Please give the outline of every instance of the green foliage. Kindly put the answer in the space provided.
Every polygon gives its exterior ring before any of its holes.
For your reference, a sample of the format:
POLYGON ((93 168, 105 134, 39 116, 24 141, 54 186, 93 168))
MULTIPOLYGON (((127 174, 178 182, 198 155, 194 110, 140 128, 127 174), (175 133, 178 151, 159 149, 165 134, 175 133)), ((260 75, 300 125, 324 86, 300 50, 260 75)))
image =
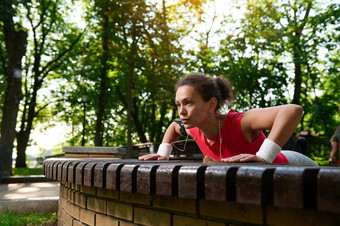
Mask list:
MULTIPOLYGON (((64 121, 72 130, 64 145, 80 145, 85 131, 86 145, 94 145, 99 117, 102 112, 102 138, 104 146, 118 146, 127 144, 127 125, 128 87, 131 87, 132 111, 132 139, 134 143, 145 142, 160 142, 165 129, 172 119, 176 117, 176 110, 173 103, 174 95, 174 86, 179 77, 188 72, 199 71, 215 76, 221 75, 227 77, 234 86, 235 99, 231 107, 240 112, 255 107, 265 107, 295 102, 303 105, 304 114, 298 129, 309 127, 314 131, 323 134, 315 145, 310 145, 310 156, 315 159, 320 158, 327 158, 329 138, 336 127, 340 124, 339 111, 340 100, 339 59, 339 4, 321 1, 301 0, 293 1, 262 0, 248 1, 229 10, 240 10, 239 17, 210 15, 207 8, 212 7, 211 1, 132 1, 81 1, 84 15, 78 15, 86 24, 85 33, 80 37, 82 30, 64 19, 70 12, 70 8, 65 1, 49 1, 37 0, 16 6, 17 22, 31 22, 30 32, 36 37, 35 42, 30 42, 26 56, 24 72, 25 97, 21 113, 23 126, 27 126, 28 109, 35 101, 32 91, 38 87, 33 124, 42 123, 47 127, 54 126, 60 121, 64 121), (62 55, 80 36, 79 42, 72 46, 72 50, 62 55), (42 22, 38 23, 43 12, 47 12, 42 22), (87 95, 86 103, 81 97, 86 91, 87 95)), ((5 85, 3 78, 5 62, 1 60, 0 77, 0 107, 5 85)), ((3 42, 0 42, 0 59, 6 59, 3 42)), ((0 30, 0 41, 4 38, 0 30)))
POLYGON ((133 70, 132 95, 133 139, 135 143, 148 141, 160 142, 165 128, 169 122, 174 116, 170 114, 174 109, 172 101, 174 94, 173 87, 178 78, 183 72, 183 61, 181 45, 178 41, 181 34, 174 28, 169 25, 170 21, 174 21, 180 15, 176 13, 177 8, 170 6, 165 9, 160 8, 160 4, 152 3, 147 4, 143 1, 119 1, 113 2, 100 1, 87 3, 87 15, 85 19, 89 28, 81 48, 82 55, 73 63, 74 70, 68 73, 74 75, 65 77, 67 81, 55 92, 56 98, 67 100, 57 104, 56 115, 62 110, 61 119, 71 120, 73 130, 70 141, 71 145, 80 144, 83 119, 81 96, 86 87, 88 94, 86 121, 86 138, 88 146, 93 144, 96 122, 100 104, 104 104, 104 129, 103 134, 104 144, 113 146, 126 144, 128 89, 128 77, 133 70), (132 51, 132 41, 133 37, 137 42, 136 50, 132 51), (101 98, 101 90, 104 82, 106 88, 105 95, 101 98), (105 69, 106 78, 100 78, 103 69, 105 69), (103 36, 107 37, 105 46, 103 42, 103 36), (136 31, 132 32, 132 27, 136 25, 136 31), (103 62, 103 55, 107 56, 103 62))
POLYGON ((58 218, 56 213, 49 214, 17 214, 7 211, 4 214, 0 214, 0 225, 5 226, 10 226, 15 225, 19 226, 32 225, 41 225, 44 223, 46 223, 54 221, 58 218))
MULTIPOLYGON (((275 34, 275 19, 271 17, 273 8, 267 8, 267 4, 264 0, 261 4, 258 0, 256 4, 249 3, 247 11, 239 26, 234 28, 233 32, 225 34, 220 43, 219 53, 221 57, 220 64, 221 74, 226 75, 234 86, 235 98, 234 104, 236 109, 248 109, 256 106, 261 107, 265 107, 288 103, 287 95, 288 77, 287 71, 280 59, 280 55, 276 54, 281 51, 280 46, 276 47, 277 43, 268 38, 268 34, 275 34)), ((232 23, 239 24, 235 21, 231 20, 232 23)))
POLYGON ((329 138, 328 136, 322 136, 318 137, 308 138, 307 155, 314 160, 317 164, 322 165, 327 165, 329 164, 328 159, 329 159, 329 155, 331 148, 329 138))

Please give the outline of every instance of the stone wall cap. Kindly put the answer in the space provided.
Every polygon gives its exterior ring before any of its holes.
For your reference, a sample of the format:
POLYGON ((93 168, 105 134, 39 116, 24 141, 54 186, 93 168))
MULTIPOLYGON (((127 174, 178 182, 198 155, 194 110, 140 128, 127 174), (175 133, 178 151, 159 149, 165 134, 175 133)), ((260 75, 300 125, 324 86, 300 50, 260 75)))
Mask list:
POLYGON ((62 148, 63 152, 70 154, 79 154, 83 153, 92 154, 126 154, 126 148, 122 147, 106 147, 96 146, 92 147, 86 146, 63 146, 62 148))

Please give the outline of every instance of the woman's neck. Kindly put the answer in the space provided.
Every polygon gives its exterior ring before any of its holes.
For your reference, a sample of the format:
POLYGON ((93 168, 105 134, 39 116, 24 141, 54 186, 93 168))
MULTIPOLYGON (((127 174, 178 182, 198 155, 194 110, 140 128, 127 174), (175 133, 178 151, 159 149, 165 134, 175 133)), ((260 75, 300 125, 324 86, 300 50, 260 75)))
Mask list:
POLYGON ((199 128, 206 138, 208 140, 213 141, 217 139, 219 135, 220 131, 219 131, 223 124, 225 117, 225 115, 219 115, 216 114, 205 122, 204 125, 200 126, 199 128))

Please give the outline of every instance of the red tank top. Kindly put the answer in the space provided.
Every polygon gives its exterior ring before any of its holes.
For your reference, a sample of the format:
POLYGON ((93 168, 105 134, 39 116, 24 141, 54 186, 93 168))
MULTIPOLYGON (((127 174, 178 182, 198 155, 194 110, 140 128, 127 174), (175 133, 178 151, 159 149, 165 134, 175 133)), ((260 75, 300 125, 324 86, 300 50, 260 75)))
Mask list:
MULTIPOLYGON (((222 143, 221 151, 222 153, 222 158, 226 158, 240 154, 244 153, 253 154, 255 155, 266 138, 262 131, 259 135, 254 141, 250 142, 245 138, 241 128, 240 122, 242 117, 244 113, 237 113, 232 110, 230 110, 226 117, 221 129, 222 143)), ((196 127, 189 130, 192 137, 194 137, 196 142, 204 156, 208 155, 209 156, 218 161, 220 161, 220 155, 219 150, 220 142, 218 138, 210 147, 207 142, 202 132, 196 127)), ((286 157, 282 153, 278 153, 280 154, 274 159, 273 164, 287 164, 289 163, 286 157)))

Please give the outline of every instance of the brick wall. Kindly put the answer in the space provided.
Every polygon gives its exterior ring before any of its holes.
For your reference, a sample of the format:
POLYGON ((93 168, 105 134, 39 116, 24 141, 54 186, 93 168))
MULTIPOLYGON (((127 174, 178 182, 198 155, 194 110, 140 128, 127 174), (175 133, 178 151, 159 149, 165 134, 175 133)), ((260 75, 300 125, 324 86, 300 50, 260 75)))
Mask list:
POLYGON ((248 224, 289 225, 339 225, 338 215, 310 209, 300 210, 269 206, 262 208, 261 206, 248 204, 241 204, 234 202, 228 202, 210 201, 202 199, 187 199, 175 197, 122 192, 100 188, 89 187, 65 182, 61 182, 60 190, 59 211, 59 225, 94 225, 98 226, 107 225, 152 225, 159 226, 163 225, 167 226, 176 225, 194 225, 198 226, 202 225, 244 225, 248 224))
POLYGON ((73 159, 52 159, 44 162, 44 170, 46 177, 61 181, 59 207, 59 225, 66 225, 193 225, 330 225, 340 225, 340 168, 313 168, 251 164, 204 164, 190 161, 144 162, 133 160, 73 159))

